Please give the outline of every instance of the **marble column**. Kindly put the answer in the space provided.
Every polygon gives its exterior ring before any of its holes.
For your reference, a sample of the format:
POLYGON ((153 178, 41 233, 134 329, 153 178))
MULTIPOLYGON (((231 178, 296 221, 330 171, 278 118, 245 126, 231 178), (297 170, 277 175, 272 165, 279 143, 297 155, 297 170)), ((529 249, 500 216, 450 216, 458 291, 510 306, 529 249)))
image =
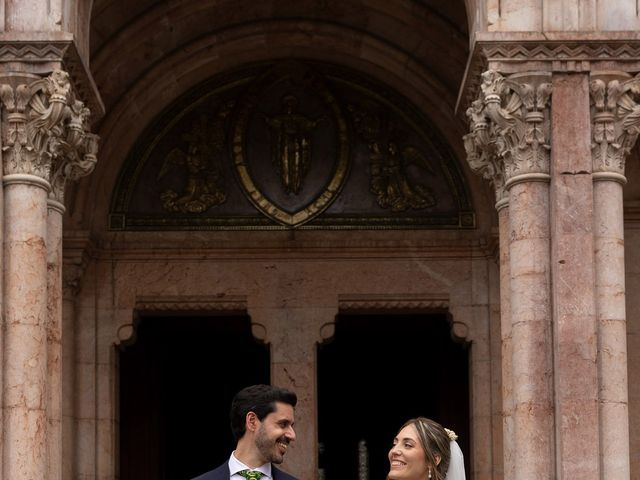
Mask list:
POLYGON ((595 277, 596 313, 598 333, 598 343, 600 458, 602 478, 630 479, 626 319, 625 302, 624 235, 622 187, 626 182, 624 174, 626 156, 636 142, 638 133, 638 123, 634 118, 640 107, 640 98, 636 93, 640 85, 640 76, 632 78, 622 73, 614 74, 610 72, 605 74, 593 73, 590 89, 592 103, 591 116, 593 176, 595 277))
POLYGON ((591 152, 588 73, 553 73, 551 155, 551 256, 553 320, 554 400, 557 445, 556 454, 557 478, 566 479, 596 480, 600 478, 598 455, 593 454, 599 450, 598 399, 597 332, 595 314, 595 279, 593 249, 593 219, 594 207, 591 152))
MULTIPOLYGON (((3 107, 2 116, 4 211, 4 287, 5 341, 3 357, 3 475, 14 480, 30 480, 42 478, 61 478, 60 442, 61 392, 60 363, 60 343, 61 287, 60 270, 61 214, 55 212, 48 223, 48 194, 75 171, 84 171, 95 162, 96 138, 86 132, 88 111, 73 95, 68 73, 57 69, 45 78, 30 74, 10 74, 0 79, 0 99, 3 107), (59 263, 48 276, 48 260, 59 263), (48 240, 51 248, 47 251, 48 240)), ((61 201, 49 203, 54 209, 61 210, 61 201)))
POLYGON ((47 298, 45 294, 47 286, 46 240, 46 225, 48 182, 34 175, 22 174, 10 174, 3 177, 5 208, 4 278, 5 328, 5 345, 3 361, 5 373, 3 395, 4 422, 3 429, 3 477, 19 480, 29 480, 37 478, 47 478, 47 356, 47 298))
POLYGON ((60 480, 62 476, 62 352, 61 344, 62 340, 62 230, 63 215, 65 210, 64 205, 56 200, 50 198, 48 202, 47 240, 47 301, 48 305, 47 332, 47 373, 49 383, 48 406, 48 424, 47 439, 49 466, 48 471, 48 480, 60 480))
POLYGON ((538 178, 517 178, 508 186, 510 193, 510 285, 512 356, 514 450, 515 480, 554 479, 553 414, 553 404, 551 350, 551 320, 549 246, 549 185, 542 173, 538 178))
POLYGON ((514 445, 513 404, 513 383, 511 367, 511 359, 513 355, 511 333, 510 275, 509 254, 509 216, 508 199, 504 198, 497 202, 496 207, 498 214, 499 229, 500 293, 500 311, 502 367, 502 405, 503 427, 503 470, 505 479, 514 478, 515 472, 513 445, 514 445))
MULTIPOLYGON (((501 247, 508 251, 508 283, 500 286, 510 290, 503 298, 506 314, 503 335, 506 356, 503 363, 506 378, 504 406, 512 414, 505 420, 506 469, 513 473, 512 479, 552 479, 555 473, 553 386, 551 323, 549 188, 549 101, 551 94, 550 74, 517 74, 506 78, 490 69, 483 74, 480 95, 467 112, 471 122, 472 132, 464 138, 470 167, 495 183, 498 178, 508 192, 508 233, 506 225, 507 212, 501 215, 501 247)), ((506 279, 506 267, 500 274, 506 279)))
POLYGON ((47 196, 50 189, 48 174, 51 164, 48 148, 51 135, 49 128, 60 123, 66 99, 65 89, 44 81, 33 74, 6 78, 0 89, 4 109, 2 120, 4 185, 4 288, 5 342, 3 356, 4 377, 3 392, 3 478, 22 480, 47 477, 47 397, 48 393, 47 364, 47 256, 46 248, 47 214, 47 196), (22 104, 32 101, 34 97, 50 109, 51 118, 38 126, 29 118, 30 109, 22 104))
POLYGON ((599 368, 600 390, 599 410, 601 435, 601 459, 603 478, 613 478, 623 480, 630 479, 627 362, 627 352, 625 294, 622 185, 621 179, 594 174, 595 234, 595 252, 597 315, 599 335, 599 368))
POLYGON ((483 93, 467 111, 471 132, 463 138, 468 161, 471 169, 493 185, 496 199, 495 207, 498 214, 499 238, 500 314, 501 368, 502 400, 501 404, 503 423, 502 427, 503 463, 503 474, 506 479, 514 478, 515 472, 514 450, 513 393, 512 362, 513 350, 512 346, 511 327, 509 231, 510 227, 509 214, 509 197, 505 187, 505 174, 504 163, 495 148, 497 131, 485 107, 485 97, 483 93))

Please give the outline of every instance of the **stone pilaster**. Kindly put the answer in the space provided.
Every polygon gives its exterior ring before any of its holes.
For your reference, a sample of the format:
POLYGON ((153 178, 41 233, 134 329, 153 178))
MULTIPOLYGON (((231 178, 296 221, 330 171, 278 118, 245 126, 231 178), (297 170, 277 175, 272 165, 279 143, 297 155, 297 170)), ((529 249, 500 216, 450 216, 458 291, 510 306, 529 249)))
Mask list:
MULTIPOLYGON (((508 220, 509 285, 501 285, 510 291, 501 301, 509 303, 508 318, 503 333, 506 343, 503 351, 512 355, 503 359, 504 378, 512 384, 503 386, 505 415, 505 472, 513 472, 513 479, 551 479, 554 475, 554 459, 551 333, 551 304, 549 252, 550 239, 549 222, 549 101, 551 93, 550 75, 541 74, 512 75, 509 79, 492 70, 483 73, 480 95, 468 112, 472 127, 471 137, 464 137, 471 167, 494 183, 500 209, 504 209, 506 202, 502 187, 508 192, 508 212, 500 215, 502 232, 508 220), (476 148, 471 148, 473 138, 476 148)), ((504 265, 500 277, 506 278, 504 265)))
POLYGON ((551 176, 551 259, 553 319, 554 375, 554 407, 556 422, 556 452, 557 478, 566 479, 576 478, 596 480, 601 478, 597 453, 599 446, 598 405, 597 331, 595 317, 595 300, 593 242, 593 189, 591 169, 588 80, 588 73, 574 72, 570 73, 558 72, 553 74, 551 176))
POLYGON ((47 220, 48 200, 52 180, 58 193, 63 185, 61 178, 69 176, 70 164, 95 160, 95 138, 86 135, 86 111, 82 123, 76 112, 84 107, 74 96, 68 73, 56 69, 45 78, 30 74, 6 74, 0 81, 0 98, 3 108, 2 119, 4 210, 4 296, 5 330, 3 405, 3 477, 15 479, 60 478, 61 454, 53 444, 59 443, 61 400, 60 353, 61 280, 60 274, 61 224, 62 203, 54 199, 49 203, 61 218, 52 223, 47 220), (56 258, 57 270, 48 275, 48 258, 56 258), (48 242, 54 249, 47 251, 48 242))
POLYGON ((66 234, 63 241, 64 253, 62 276, 62 332, 61 355, 62 389, 61 422, 61 440, 62 474, 63 480, 72 480, 78 478, 75 469, 77 452, 75 448, 76 432, 76 400, 77 394, 76 369, 76 324, 77 320, 76 303, 76 297, 80 289, 80 282, 88 263, 89 251, 91 247, 88 235, 79 234, 66 234))
POLYGON ((596 281, 596 313, 598 325, 599 413, 601 445, 600 458, 603 478, 630 479, 628 409, 627 348, 626 329, 623 210, 622 188, 626 181, 624 174, 626 157, 636 142, 640 128, 640 75, 632 78, 621 72, 616 75, 593 73, 590 87, 591 97, 592 145, 594 208, 594 242, 596 281))
POLYGON ((272 384, 288 388, 296 392, 298 399, 296 410, 296 427, 297 439, 287 457, 283 466, 285 470, 292 472, 297 478, 318 479, 318 450, 317 401, 316 354, 317 344, 325 340, 321 333, 325 324, 334 324, 338 306, 334 308, 308 308, 296 307, 274 308, 269 307, 263 308, 254 307, 249 309, 252 322, 254 335, 271 345, 271 380, 272 384))

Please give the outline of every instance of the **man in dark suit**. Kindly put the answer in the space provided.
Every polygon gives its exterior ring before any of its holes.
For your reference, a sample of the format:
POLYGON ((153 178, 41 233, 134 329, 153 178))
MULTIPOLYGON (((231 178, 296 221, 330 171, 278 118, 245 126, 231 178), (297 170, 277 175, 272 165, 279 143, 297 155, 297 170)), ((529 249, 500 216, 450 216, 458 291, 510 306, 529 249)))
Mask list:
POLYGON ((291 442, 295 440, 296 435, 293 429, 294 419, 294 408, 297 402, 296 394, 286 389, 265 385, 253 385, 238 392, 232 402, 230 414, 232 432, 237 444, 228 461, 217 468, 192 480, 297 480, 292 476, 287 474, 274 466, 283 462, 285 454, 291 442))

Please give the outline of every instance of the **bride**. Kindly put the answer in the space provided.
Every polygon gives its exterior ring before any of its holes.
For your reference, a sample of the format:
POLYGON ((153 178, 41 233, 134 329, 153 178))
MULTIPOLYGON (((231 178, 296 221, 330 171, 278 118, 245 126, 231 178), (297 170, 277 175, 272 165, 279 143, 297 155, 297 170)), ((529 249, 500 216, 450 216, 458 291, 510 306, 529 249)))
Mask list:
POLYGON ((465 475, 463 455, 456 441, 457 437, 453 431, 444 428, 439 424, 427 418, 419 417, 408 421, 403 425, 393 441, 393 445, 388 455, 390 463, 390 469, 387 480, 465 480, 465 475))

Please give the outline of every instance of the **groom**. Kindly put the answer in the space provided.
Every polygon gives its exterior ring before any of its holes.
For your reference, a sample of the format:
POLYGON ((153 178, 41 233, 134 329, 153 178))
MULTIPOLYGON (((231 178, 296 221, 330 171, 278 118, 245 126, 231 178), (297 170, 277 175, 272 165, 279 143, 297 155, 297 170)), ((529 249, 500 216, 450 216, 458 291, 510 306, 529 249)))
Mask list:
POLYGON ((217 468, 192 480, 297 480, 276 468, 274 464, 281 464, 291 442, 295 440, 296 435, 293 429, 294 419, 294 408, 297 402, 296 394, 286 389, 265 385, 253 385, 238 392, 232 401, 230 415, 232 432, 237 444, 228 461, 217 468))

